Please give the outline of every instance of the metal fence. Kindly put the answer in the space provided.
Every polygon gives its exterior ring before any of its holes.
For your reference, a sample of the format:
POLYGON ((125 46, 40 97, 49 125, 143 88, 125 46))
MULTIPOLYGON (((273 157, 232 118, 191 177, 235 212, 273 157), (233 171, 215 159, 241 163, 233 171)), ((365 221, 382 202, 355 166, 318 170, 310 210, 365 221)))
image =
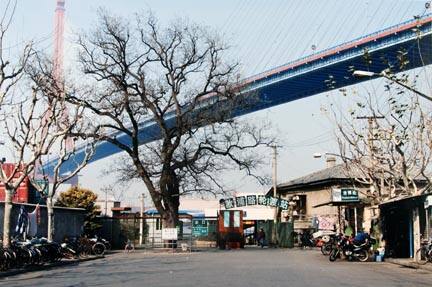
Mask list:
POLYGON ((163 249, 171 249, 180 251, 193 251, 206 248, 216 247, 216 234, 214 228, 210 228, 211 232, 205 236, 198 236, 193 233, 192 220, 192 216, 181 216, 177 230, 177 240, 165 240, 162 237, 162 222, 159 216, 145 216, 141 218, 139 215, 132 214, 125 216, 121 216, 113 218, 105 217, 100 218, 102 226, 99 232, 100 236, 110 241, 113 247, 117 249, 123 249, 128 241, 132 242, 136 248, 163 249), (143 235, 142 242, 140 242, 140 224, 143 223, 143 235))

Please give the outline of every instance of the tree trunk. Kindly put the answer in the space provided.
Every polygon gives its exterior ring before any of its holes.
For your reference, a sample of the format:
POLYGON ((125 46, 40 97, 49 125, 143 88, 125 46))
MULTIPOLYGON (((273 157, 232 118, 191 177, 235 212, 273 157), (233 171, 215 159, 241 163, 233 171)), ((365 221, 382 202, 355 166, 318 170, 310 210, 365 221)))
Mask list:
POLYGON ((48 218, 47 219, 48 223, 47 232, 47 237, 48 241, 53 241, 54 233, 54 212, 53 208, 52 197, 48 197, 47 200, 47 214, 48 218))
MULTIPOLYGON (((177 227, 178 219, 178 210, 166 209, 162 217, 162 222, 163 228, 175 228, 177 227)), ((167 248, 173 248, 173 249, 177 248, 177 240, 165 240, 164 243, 164 247, 167 248)))
POLYGON ((178 221, 178 210, 165 210, 165 211, 162 217, 163 223, 162 221, 163 228, 176 228, 178 221))
POLYGON ((164 208, 163 213, 161 213, 163 221, 163 226, 166 228, 175 228, 178 223, 178 212, 180 201, 179 183, 176 174, 171 170, 167 170, 162 174, 160 182, 160 189, 162 192, 163 204, 164 208))
POLYGON ((7 248, 10 247, 10 236, 11 222, 12 202, 13 190, 9 188, 5 187, 5 194, 4 213, 3 234, 3 247, 7 248))

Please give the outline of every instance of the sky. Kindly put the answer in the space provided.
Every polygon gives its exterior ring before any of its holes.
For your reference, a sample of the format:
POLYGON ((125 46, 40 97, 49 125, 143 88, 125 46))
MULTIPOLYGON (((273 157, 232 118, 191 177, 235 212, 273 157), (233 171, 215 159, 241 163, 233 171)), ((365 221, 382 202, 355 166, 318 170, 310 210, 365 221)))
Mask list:
MULTIPOLYGON (((230 57, 241 63, 242 76, 247 77, 264 71, 315 52, 325 49, 413 18, 424 13, 425 1, 397 0, 222 0, 215 1, 197 0, 121 0, 66 0, 65 64, 67 69, 75 65, 74 58, 75 54, 73 42, 78 33, 91 29, 97 21, 97 10, 101 8, 132 20, 135 14, 151 9, 162 22, 167 23, 178 17, 186 18, 220 33, 231 47, 230 57)), ((313 153, 337 152, 333 127, 325 111, 329 103, 348 107, 353 100, 342 96, 337 91, 318 95, 268 109, 245 116, 243 120, 260 121, 265 120, 271 122, 279 138, 281 146, 278 156, 278 183, 280 183, 325 167, 324 159, 313 159, 313 153)), ((53 40, 53 29, 55 0, 19 0, 4 50, 12 55, 21 44, 31 39, 35 42, 38 49, 51 53, 53 40)), ((93 190, 102 195, 101 190, 111 183, 111 178, 101 175, 101 171, 119 159, 115 156, 90 164, 80 175, 80 184, 93 190)), ((266 192, 269 186, 261 186, 253 180, 244 178, 242 174, 231 173, 224 176, 224 181, 233 189, 240 192, 266 192)), ((138 197, 145 189, 143 184, 136 183, 128 187, 115 186, 117 193, 123 192, 125 204, 138 205, 138 197)), ((384 80, 376 80, 350 88, 361 90, 382 86, 384 80)), ((271 174, 271 149, 259 151, 268 154, 268 163, 261 172, 264 174, 271 174)), ((7 1, 1 0, 0 8, 7 1)))

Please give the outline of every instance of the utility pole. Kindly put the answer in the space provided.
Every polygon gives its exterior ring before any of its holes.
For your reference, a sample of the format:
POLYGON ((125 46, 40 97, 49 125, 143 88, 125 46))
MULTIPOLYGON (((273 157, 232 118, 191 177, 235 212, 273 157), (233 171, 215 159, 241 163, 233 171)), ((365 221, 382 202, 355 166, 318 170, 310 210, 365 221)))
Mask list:
MULTIPOLYGON (((278 146, 274 145, 272 146, 273 152, 273 197, 276 198, 277 194, 277 147, 278 146)), ((272 240, 274 245, 276 246, 278 240, 277 239, 277 234, 276 230, 277 226, 276 227, 278 212, 278 208, 279 207, 275 206, 273 222, 272 235, 272 240)))
MULTIPOLYGON (((275 146, 272 146, 273 152, 273 197, 276 197, 277 193, 277 146, 273 145, 275 146)), ((276 217, 275 218, 276 220, 276 217)))
MULTIPOLYGON (((385 117, 383 116, 377 116, 373 115, 375 116, 358 116, 357 119, 367 119, 368 123, 368 138, 367 136, 368 145, 367 143, 369 158, 370 158, 369 163, 370 167, 372 167, 376 166, 375 155, 375 151, 374 140, 377 140, 374 136, 374 124, 377 119, 382 119, 385 117)), ((358 229, 357 216, 357 207, 354 207, 354 234, 357 234, 358 229)), ((381 178, 382 183, 383 182, 384 178, 381 178)))
POLYGON ((140 221, 139 238, 139 243, 140 245, 144 244, 144 202, 145 196, 143 192, 140 197, 140 201, 141 205, 140 206, 140 221))
POLYGON ((105 195, 104 206, 104 213, 105 217, 107 217, 108 203, 108 196, 107 198, 109 187, 103 187, 102 190, 103 191, 105 195))

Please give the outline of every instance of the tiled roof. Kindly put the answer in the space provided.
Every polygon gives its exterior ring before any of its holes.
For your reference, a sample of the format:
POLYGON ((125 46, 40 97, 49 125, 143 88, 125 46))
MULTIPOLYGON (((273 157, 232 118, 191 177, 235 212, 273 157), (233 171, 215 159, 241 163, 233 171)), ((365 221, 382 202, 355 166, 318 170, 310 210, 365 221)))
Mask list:
POLYGON ((348 181, 352 178, 361 177, 360 171, 349 168, 344 164, 339 164, 332 167, 326 168, 298 178, 292 180, 278 185, 278 189, 283 190, 289 190, 294 188, 298 188, 305 187, 312 185, 323 184, 327 182, 338 182, 336 181, 344 182, 348 181))

